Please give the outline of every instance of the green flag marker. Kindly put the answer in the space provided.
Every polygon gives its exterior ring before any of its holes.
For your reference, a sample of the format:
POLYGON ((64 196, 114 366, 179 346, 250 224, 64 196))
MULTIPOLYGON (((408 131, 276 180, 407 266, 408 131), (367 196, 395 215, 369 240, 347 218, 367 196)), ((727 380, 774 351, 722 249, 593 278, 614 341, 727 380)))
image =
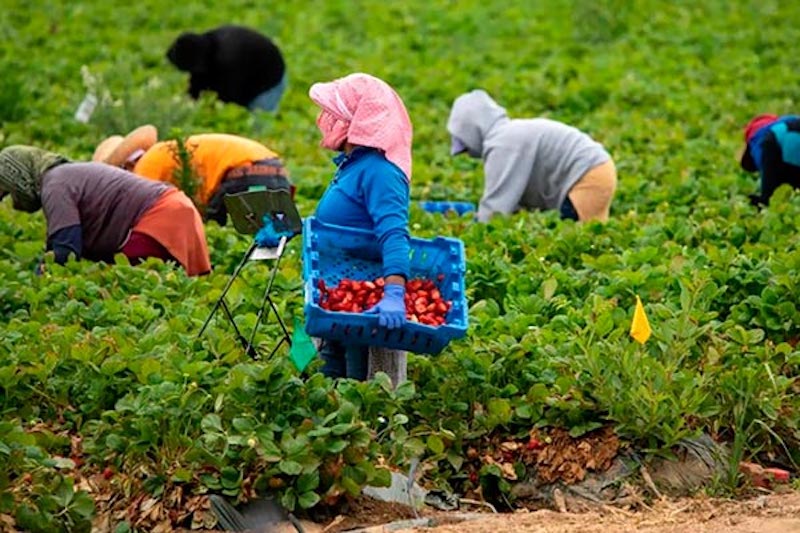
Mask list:
POLYGON ((301 373, 313 359, 316 355, 317 351, 311 338, 305 331, 304 324, 297 317, 293 318, 294 328, 292 336, 292 344, 290 350, 290 359, 301 373))

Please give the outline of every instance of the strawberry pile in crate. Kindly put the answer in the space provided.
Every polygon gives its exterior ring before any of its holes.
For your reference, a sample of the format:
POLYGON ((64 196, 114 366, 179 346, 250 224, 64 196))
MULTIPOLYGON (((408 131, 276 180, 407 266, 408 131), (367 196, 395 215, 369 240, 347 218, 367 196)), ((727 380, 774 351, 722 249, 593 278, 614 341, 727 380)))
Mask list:
MULTIPOLYGON (((383 296, 384 279, 380 277, 373 280, 362 281, 346 279, 341 280, 337 286, 330 288, 326 286, 324 280, 320 279, 318 285, 320 292, 320 299, 319 304, 322 309, 333 311, 356 313, 364 312, 378 303, 383 296)), ((413 322, 434 326, 439 326, 445 324, 447 314, 452 306, 452 302, 445 300, 436 284, 428 279, 417 278, 406 282, 405 289, 405 295, 406 319, 413 322)), ((440 280, 444 280, 444 275, 439 275, 440 280)))
POLYGON ((405 302, 408 321, 401 328, 391 329, 379 326, 377 315, 364 312, 379 302, 383 294, 382 264, 373 233, 368 231, 326 224, 310 216, 303 223, 303 261, 305 296, 306 331, 309 335, 328 339, 428 354, 437 354, 452 340, 465 337, 468 324, 464 277, 466 266, 463 243, 459 239, 439 237, 432 239, 410 238, 410 277, 406 284, 405 302))

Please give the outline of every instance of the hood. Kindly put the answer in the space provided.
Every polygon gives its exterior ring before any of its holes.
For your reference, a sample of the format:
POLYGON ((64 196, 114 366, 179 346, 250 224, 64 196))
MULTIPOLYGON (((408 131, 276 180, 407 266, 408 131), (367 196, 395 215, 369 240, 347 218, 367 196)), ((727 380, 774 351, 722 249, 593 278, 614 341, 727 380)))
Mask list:
POLYGON ((473 157, 481 157, 484 150, 484 142, 489 132, 499 120, 508 118, 506 110, 498 104, 484 90, 474 90, 458 97, 453 104, 447 126, 448 132, 462 142, 467 148, 469 154, 473 157))

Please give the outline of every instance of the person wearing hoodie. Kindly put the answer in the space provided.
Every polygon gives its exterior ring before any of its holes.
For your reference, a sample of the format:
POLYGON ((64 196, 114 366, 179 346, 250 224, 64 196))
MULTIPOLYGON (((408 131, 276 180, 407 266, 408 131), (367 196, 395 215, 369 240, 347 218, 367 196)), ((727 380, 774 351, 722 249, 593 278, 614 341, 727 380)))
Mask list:
POLYGON ((753 205, 767 205, 773 193, 780 185, 788 184, 796 189, 800 188, 800 116, 790 115, 781 116, 770 114, 761 114, 750 120, 744 130, 745 147, 740 162, 741 167, 748 172, 758 172, 760 176, 760 194, 749 195, 753 205))
POLYGON ((194 100, 198 99, 202 91, 213 91, 222 102, 237 104, 252 110, 261 109, 275 112, 287 86, 286 64, 279 48, 271 39, 251 28, 234 25, 223 25, 203 33, 185 32, 179 35, 171 45, 166 55, 168 59, 174 66, 190 75, 188 93, 194 100))
POLYGON ((584 221, 589 220, 606 221, 617 183, 617 174, 613 160, 603 146, 578 129, 560 122, 544 118, 514 119, 483 90, 474 90, 458 97, 453 104, 447 126, 452 141, 451 155, 466 153, 475 158, 483 158, 485 178, 484 188, 477 215, 479 221, 486 222, 496 214, 511 214, 521 209, 560 210, 562 218, 584 221))

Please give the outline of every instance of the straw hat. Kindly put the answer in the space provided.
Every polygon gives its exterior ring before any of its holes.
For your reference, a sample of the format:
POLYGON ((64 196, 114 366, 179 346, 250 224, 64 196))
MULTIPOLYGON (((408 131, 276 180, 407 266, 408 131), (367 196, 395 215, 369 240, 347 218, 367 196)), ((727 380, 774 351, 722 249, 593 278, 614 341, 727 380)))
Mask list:
POLYGON ((124 137, 117 135, 112 136, 102 141, 97 147, 93 155, 92 160, 96 162, 103 162, 115 166, 121 166, 135 153, 140 150, 145 151, 154 145, 158 139, 158 131, 154 126, 148 124, 137 128, 124 137))
POLYGON ((125 139, 120 135, 114 135, 107 138, 98 145, 92 157, 92 162, 103 162, 108 155, 125 139))

